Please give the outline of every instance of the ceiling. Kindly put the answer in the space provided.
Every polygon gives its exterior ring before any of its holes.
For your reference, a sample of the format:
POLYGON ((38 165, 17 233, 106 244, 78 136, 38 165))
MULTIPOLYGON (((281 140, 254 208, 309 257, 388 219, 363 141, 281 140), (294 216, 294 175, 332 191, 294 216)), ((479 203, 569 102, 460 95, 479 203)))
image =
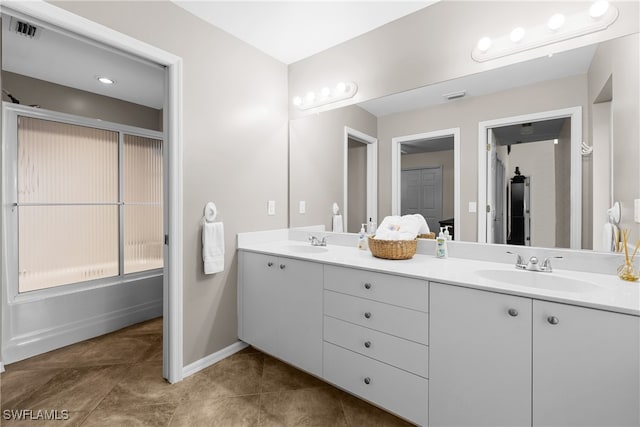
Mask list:
POLYGON ((210 1, 192 1, 171 0, 177 5, 206 21, 257 48, 285 64, 291 64, 346 41, 435 3, 436 1, 415 0, 407 1, 210 1))
POLYGON ((497 145, 508 145, 533 142, 546 141, 560 138, 561 132, 566 121, 571 121, 567 118, 562 118, 558 119, 545 120, 531 123, 525 123, 505 126, 492 128, 496 141, 497 145))

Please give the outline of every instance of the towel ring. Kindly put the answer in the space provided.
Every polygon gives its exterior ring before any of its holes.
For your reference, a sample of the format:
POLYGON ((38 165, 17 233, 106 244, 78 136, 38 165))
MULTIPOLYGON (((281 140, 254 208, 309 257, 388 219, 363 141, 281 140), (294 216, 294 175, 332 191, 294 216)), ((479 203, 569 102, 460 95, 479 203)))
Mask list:
POLYGON ((217 208, 214 202, 209 202, 205 205, 204 212, 204 217, 206 222, 213 222, 217 216, 217 208))

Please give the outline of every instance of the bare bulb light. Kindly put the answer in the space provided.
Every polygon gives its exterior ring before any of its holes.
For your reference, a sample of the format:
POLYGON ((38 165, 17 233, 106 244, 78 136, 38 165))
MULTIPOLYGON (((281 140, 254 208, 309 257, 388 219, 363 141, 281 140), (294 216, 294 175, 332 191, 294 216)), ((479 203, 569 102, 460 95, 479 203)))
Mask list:
POLYGON ((316 94, 313 92, 308 92, 306 96, 306 101, 310 103, 315 101, 316 97, 316 94))
POLYGON ((295 106, 300 106, 302 103, 302 98, 298 96, 295 96, 292 101, 295 106))
POLYGON ((331 92, 329 88, 328 87, 324 87, 321 91, 321 95, 324 97, 326 97, 330 96, 331 92))
POLYGON ((341 82, 337 84, 336 88, 336 92, 339 94, 341 94, 345 92, 347 88, 345 83, 343 82, 341 82))
POLYGON ((562 27, 565 21, 565 16, 562 14, 555 14, 549 18, 547 25, 550 30, 555 31, 562 27))
POLYGON ((596 19, 601 17, 608 11, 609 7, 609 2, 605 0, 599 0, 592 4, 589 10, 589 13, 592 18, 596 19))
POLYGON ((107 77, 101 76, 96 78, 101 83, 107 85, 109 85, 114 84, 114 80, 111 79, 107 77))
POLYGON ((488 37, 483 37, 478 41, 477 48, 482 52, 487 52, 491 46, 492 42, 490 38, 488 37))
POLYGON ((525 35, 525 31, 523 27, 516 27, 511 31, 510 36, 511 41, 515 43, 519 42, 523 39, 525 35))

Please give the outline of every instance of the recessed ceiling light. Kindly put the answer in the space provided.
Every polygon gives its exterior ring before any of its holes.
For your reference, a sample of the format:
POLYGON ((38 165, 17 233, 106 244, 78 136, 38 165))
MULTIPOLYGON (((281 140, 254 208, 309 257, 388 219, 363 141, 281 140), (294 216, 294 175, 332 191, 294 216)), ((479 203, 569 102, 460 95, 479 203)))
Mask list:
POLYGON ((553 31, 558 30, 564 24, 565 20, 565 16, 562 14, 555 14, 549 18, 547 25, 549 29, 553 31))
POLYGON ((609 7, 609 2, 605 0, 599 0, 592 4, 589 10, 589 13, 591 17, 595 19, 598 18, 602 17, 607 11, 609 7))
POLYGON ((110 85, 115 83, 115 81, 107 77, 101 76, 97 77, 97 79, 98 81, 106 85, 110 85))

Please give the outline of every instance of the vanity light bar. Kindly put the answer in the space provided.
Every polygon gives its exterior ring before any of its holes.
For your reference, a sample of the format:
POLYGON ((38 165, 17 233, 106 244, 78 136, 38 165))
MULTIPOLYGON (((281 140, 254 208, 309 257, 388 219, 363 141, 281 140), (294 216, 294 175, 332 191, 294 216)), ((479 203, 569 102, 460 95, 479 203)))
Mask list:
POLYGON ((618 9, 604 0, 600 0, 592 4, 589 10, 580 11, 567 16, 556 14, 551 17, 548 22, 538 25, 528 30, 518 27, 508 34, 492 39, 488 37, 483 37, 474 48, 471 55, 476 62, 483 62, 527 50, 569 39, 604 30, 616 21, 619 13, 618 9))
POLYGON ((355 82, 339 82, 333 90, 328 87, 325 87, 318 92, 309 92, 303 97, 299 96, 293 97, 292 103, 301 110, 306 110, 318 107, 339 101, 351 98, 356 94, 358 87, 355 82))

